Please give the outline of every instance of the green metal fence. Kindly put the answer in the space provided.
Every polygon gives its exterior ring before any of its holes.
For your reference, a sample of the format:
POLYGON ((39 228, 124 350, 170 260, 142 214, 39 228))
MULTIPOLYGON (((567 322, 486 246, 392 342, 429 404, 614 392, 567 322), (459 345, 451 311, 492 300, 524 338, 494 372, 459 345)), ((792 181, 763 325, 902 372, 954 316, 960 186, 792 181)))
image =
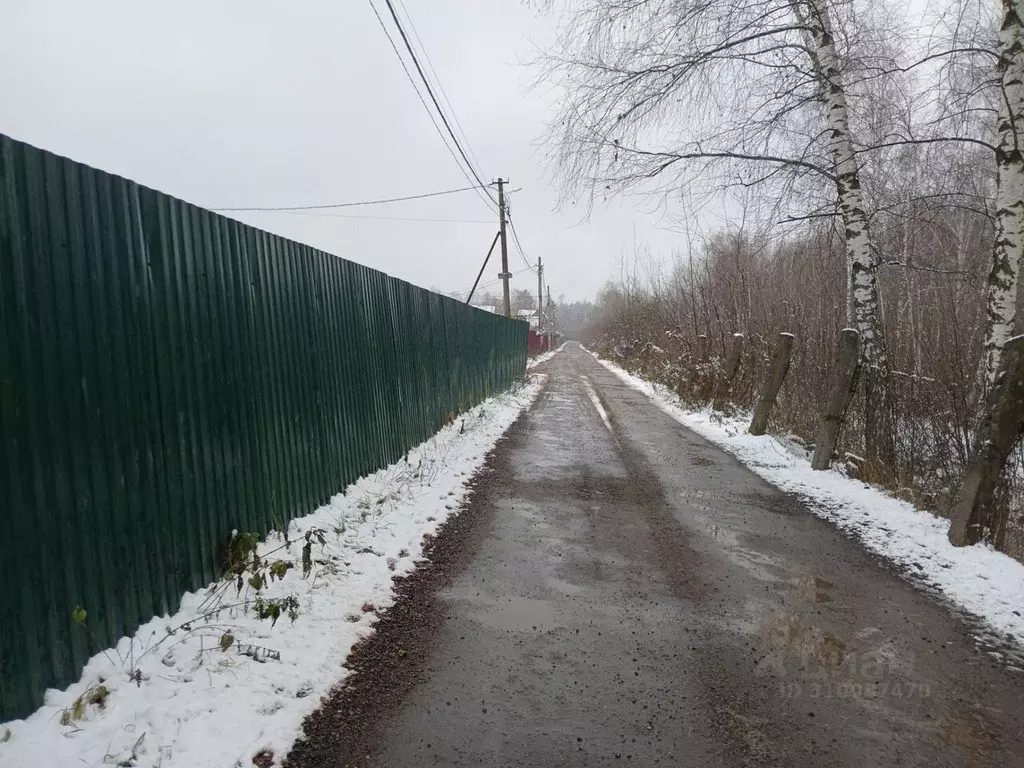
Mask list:
POLYGON ((0 136, 0 573, 0 720, 25 715, 40 704, 44 690, 76 680, 86 659, 152 617, 176 610, 180 594, 215 579, 231 529, 264 532, 317 507, 356 478, 387 465, 440 428, 448 416, 508 387, 525 369, 527 324, 490 314, 324 252, 260 231, 136 184, 0 136), (86 627, 71 618, 79 605, 89 612, 86 627))

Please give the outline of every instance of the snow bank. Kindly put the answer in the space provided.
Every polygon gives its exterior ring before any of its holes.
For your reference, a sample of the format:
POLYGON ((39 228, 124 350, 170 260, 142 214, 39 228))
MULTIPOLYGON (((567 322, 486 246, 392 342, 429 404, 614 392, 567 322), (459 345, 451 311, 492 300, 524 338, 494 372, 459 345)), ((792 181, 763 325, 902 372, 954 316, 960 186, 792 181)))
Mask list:
POLYGON ((749 418, 726 418, 709 410, 687 411, 674 393, 662 386, 645 381, 598 357, 601 364, 655 402, 662 410, 687 427, 728 451, 761 477, 782 490, 801 496, 816 515, 828 520, 863 543, 870 550, 894 562, 959 607, 987 623, 998 637, 1007 636, 1024 645, 1024 565, 984 544, 963 548, 952 547, 947 540, 948 521, 890 496, 879 489, 835 471, 813 471, 805 454, 786 441, 772 436, 755 437, 747 433, 749 418))
POLYGON ((263 599, 296 597, 299 611, 294 623, 284 614, 275 624, 255 617, 252 587, 218 582, 199 592, 186 594, 177 615, 152 619, 134 635, 88 661, 80 681, 63 691, 48 690, 44 706, 26 719, 0 725, 0 764, 7 768, 125 765, 153 768, 249 767, 261 752, 279 766, 298 734, 304 717, 316 708, 321 697, 347 674, 342 665, 354 643, 371 633, 376 613, 393 603, 392 577, 412 570, 421 554, 424 534, 434 534, 469 494, 466 485, 491 448, 539 392, 544 377, 534 375, 526 385, 482 403, 412 451, 406 459, 358 481, 315 512, 288 525, 288 548, 280 534, 271 534, 259 547, 260 558, 294 564, 285 574, 262 589, 263 599), (308 534, 313 543, 308 577, 303 575, 302 551, 308 534))

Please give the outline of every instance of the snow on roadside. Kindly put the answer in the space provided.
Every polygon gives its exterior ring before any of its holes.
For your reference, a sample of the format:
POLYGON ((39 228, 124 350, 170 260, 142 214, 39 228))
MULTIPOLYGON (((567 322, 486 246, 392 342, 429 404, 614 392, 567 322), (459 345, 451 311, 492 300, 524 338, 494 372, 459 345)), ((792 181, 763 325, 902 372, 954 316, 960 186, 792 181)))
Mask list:
POLYGON ((527 371, 550 359, 560 352, 565 348, 566 344, 565 342, 557 348, 548 352, 543 353, 534 358, 527 360, 527 371))
POLYGON ((293 564, 280 580, 276 578, 262 590, 263 599, 296 597, 299 611, 294 623, 285 614, 274 624, 254 617, 253 590, 222 581, 184 597, 177 615, 154 619, 87 663, 79 682, 62 691, 48 690, 44 706, 27 718, 0 725, 0 764, 7 768, 122 765, 143 768, 249 768, 258 754, 273 755, 273 765, 280 765, 300 731, 303 718, 317 707, 320 698, 347 674, 342 665, 354 643, 372 633, 375 614, 393 603, 392 577, 411 571, 421 554, 424 534, 433 534, 469 495, 467 485, 489 450, 536 397, 546 377, 533 374, 528 383, 476 406, 395 464, 356 482, 311 514, 289 524, 287 549, 281 534, 270 534, 257 550, 262 559, 293 564), (308 531, 312 542, 309 576, 303 576, 302 552, 308 531), (219 603, 220 609, 203 620, 196 619, 219 603), (249 598, 248 607, 231 607, 249 598))
POLYGON ((594 355, 602 365, 655 402, 663 411, 687 427, 731 453, 754 472, 782 490, 801 496, 816 515, 828 520, 863 543, 870 550, 906 569, 960 608, 986 622, 998 636, 1007 635, 1024 645, 1024 565, 987 545, 957 548, 947 541, 948 521, 890 496, 879 489, 835 471, 812 471, 806 456, 778 437, 748 435, 749 418, 723 417, 708 410, 688 411, 668 388, 644 380, 594 355))

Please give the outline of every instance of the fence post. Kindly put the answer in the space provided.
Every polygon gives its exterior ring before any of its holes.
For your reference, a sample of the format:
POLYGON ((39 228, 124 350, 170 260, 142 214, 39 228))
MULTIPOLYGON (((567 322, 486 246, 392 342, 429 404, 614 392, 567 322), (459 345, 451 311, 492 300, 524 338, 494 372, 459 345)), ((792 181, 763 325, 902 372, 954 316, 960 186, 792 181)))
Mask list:
POLYGON ((739 370, 744 342, 744 335, 740 333, 733 333, 733 344, 720 380, 717 385, 713 402, 713 410, 721 412, 725 409, 727 400, 729 396, 732 382, 739 370))
POLYGON ((769 373, 764 383, 760 397, 754 411, 753 417, 748 432, 753 435, 763 435, 766 431, 771 410, 789 369, 795 336, 789 333, 781 333, 772 360, 769 373))
POLYGON ((951 520, 948 536, 950 542, 957 547, 976 543, 1005 529, 1004 511, 995 509, 995 494, 1004 464, 1024 426, 1024 336, 1017 336, 1007 342, 1004 348, 1004 367, 996 384, 989 396, 984 414, 977 430, 974 452, 968 464, 951 520))
POLYGON ((824 470, 829 468, 841 425, 856 388, 857 375, 859 371, 859 333, 853 329, 847 328, 842 330, 835 378, 829 399, 821 418, 811 464, 813 470, 824 470))

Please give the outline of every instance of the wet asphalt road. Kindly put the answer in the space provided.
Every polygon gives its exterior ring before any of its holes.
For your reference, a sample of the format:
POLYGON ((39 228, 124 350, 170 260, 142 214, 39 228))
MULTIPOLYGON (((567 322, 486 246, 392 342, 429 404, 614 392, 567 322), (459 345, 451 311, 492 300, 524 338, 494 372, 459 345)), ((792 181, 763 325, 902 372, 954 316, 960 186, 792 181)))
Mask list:
POLYGON ((539 400, 490 458, 491 471, 474 496, 478 529, 449 580, 432 597, 438 617, 414 683, 360 749, 360 765, 401 767, 460 766, 1024 766, 1024 679, 976 648, 968 623, 707 442, 686 430, 576 347, 571 347, 538 369, 551 374, 539 400))

